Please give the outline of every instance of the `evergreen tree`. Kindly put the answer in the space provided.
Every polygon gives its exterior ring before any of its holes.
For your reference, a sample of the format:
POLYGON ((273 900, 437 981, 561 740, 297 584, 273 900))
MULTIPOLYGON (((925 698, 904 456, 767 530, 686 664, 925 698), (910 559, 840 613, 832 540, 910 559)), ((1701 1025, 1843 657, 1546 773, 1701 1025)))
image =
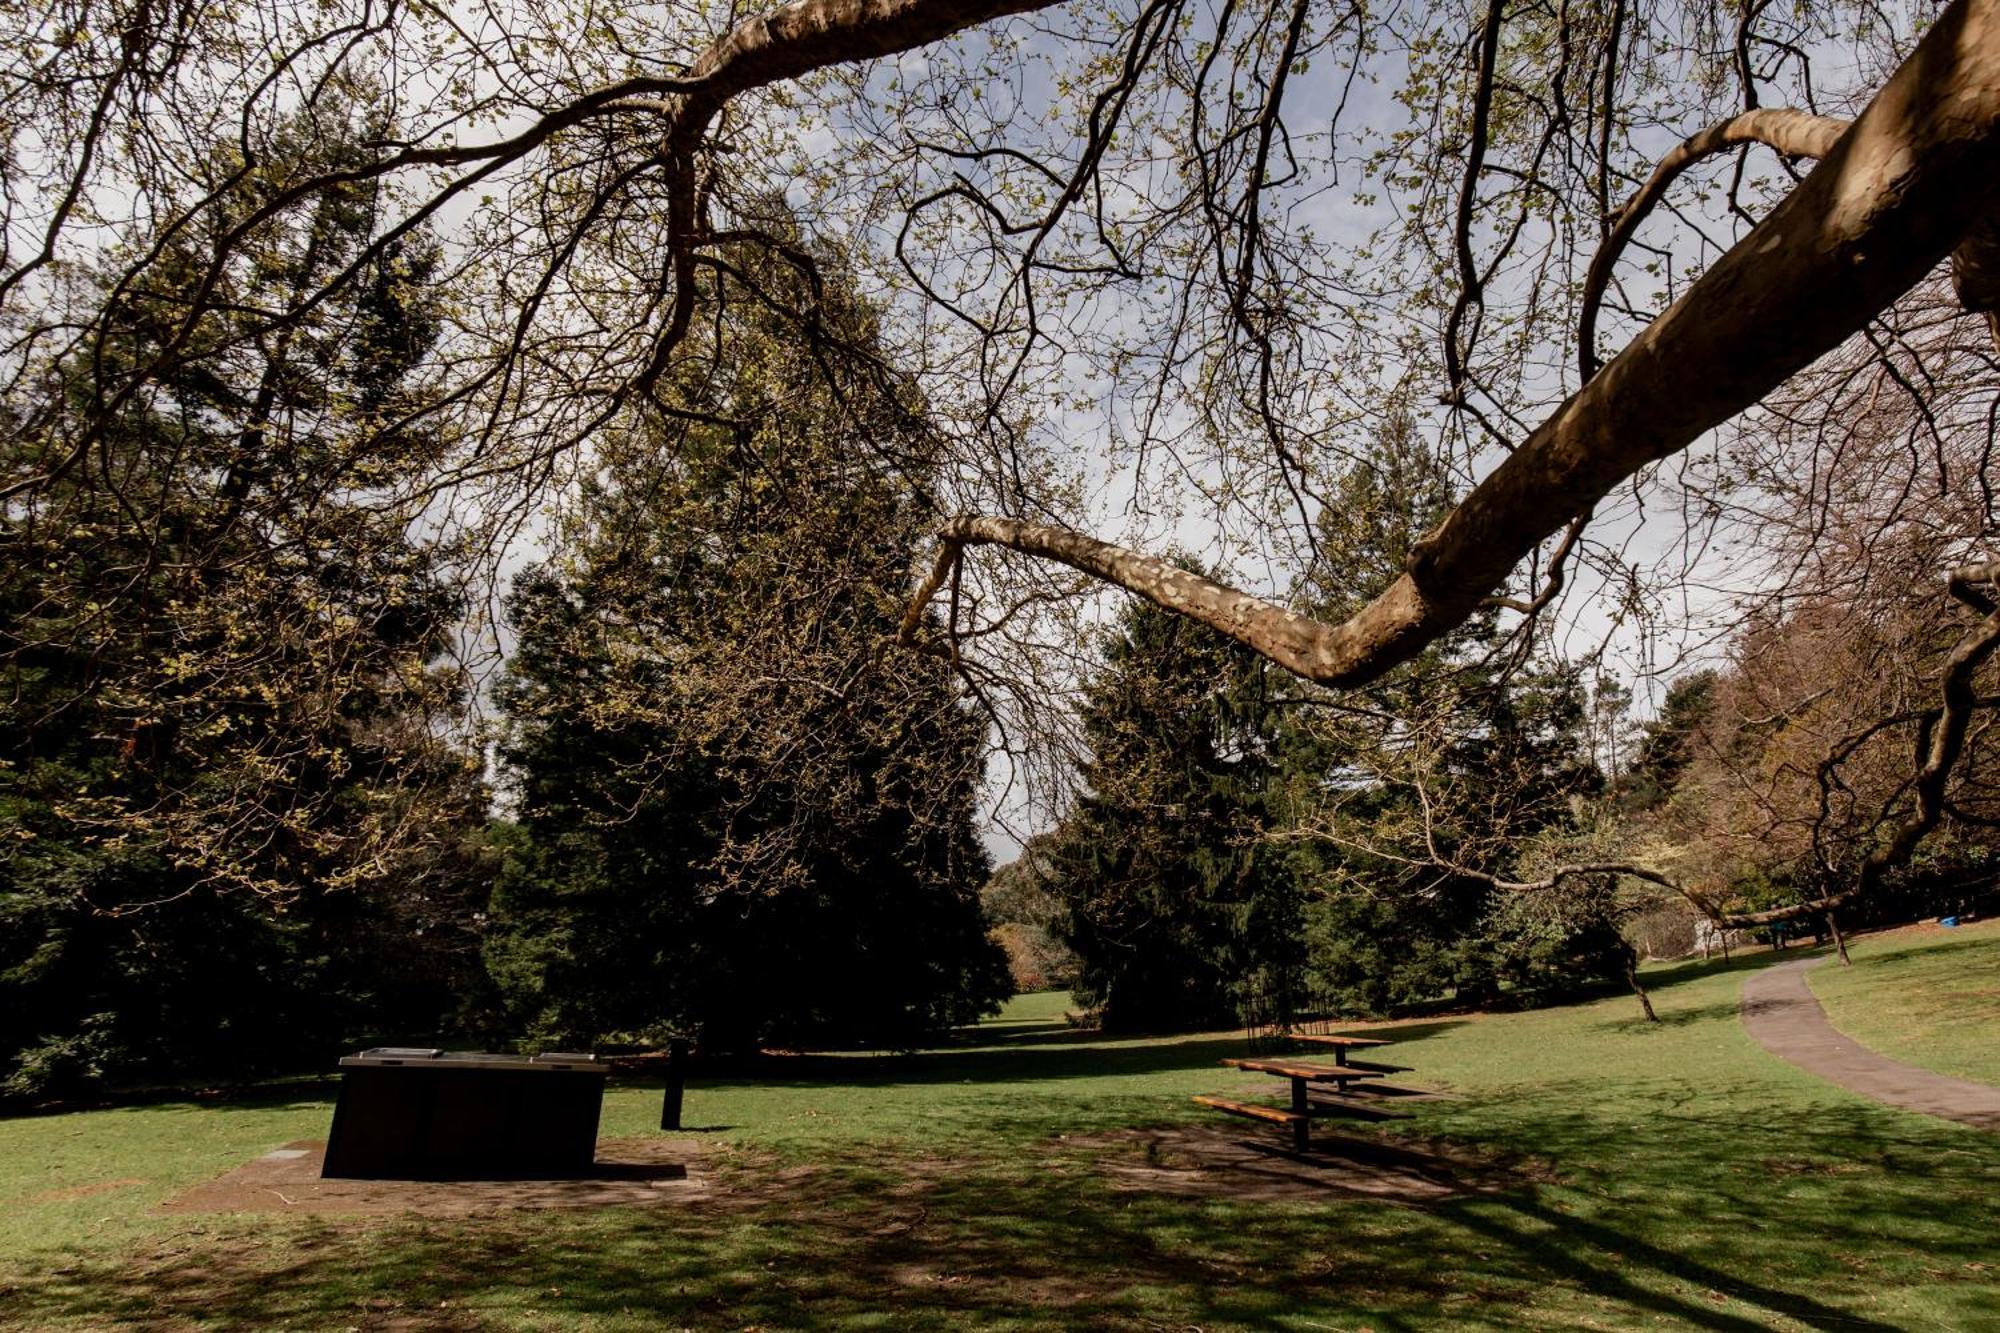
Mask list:
POLYGON ((693 1036, 711 1048, 816 1041, 903 1045, 987 1011, 1008 993, 1004 956, 989 938, 976 893, 991 869, 974 824, 984 725, 961 701, 948 663, 893 646, 913 563, 924 541, 933 442, 919 402, 874 354, 874 315, 823 253, 811 282, 794 265, 804 246, 788 239, 786 260, 745 244, 712 292, 714 329, 701 364, 679 363, 667 388, 682 428, 610 438, 578 498, 562 555, 518 581, 509 614, 519 640, 499 697, 509 722, 502 753, 520 804, 496 898, 488 963, 519 1024, 536 1039, 567 1044, 693 1036))
POLYGON ((1714 709, 1718 674, 1714 669, 1703 669, 1684 676, 1670 685, 1658 716, 1642 725, 1637 753, 1619 792, 1620 803, 1629 813, 1655 809, 1665 803, 1693 758, 1694 734, 1714 709))
MULTIPOLYGON (((1493 613, 1485 611, 1427 647, 1416 659, 1332 707, 1295 707, 1280 740, 1289 798, 1285 819, 1319 831, 1317 864, 1304 871, 1318 891, 1304 899, 1314 995, 1327 1008, 1376 1012, 1449 993, 1474 1003, 1490 1000, 1502 982, 1546 981, 1549 961, 1578 941, 1550 941, 1543 923, 1529 931, 1484 876, 1509 874, 1523 840, 1572 817, 1571 799, 1594 792, 1601 782, 1588 756, 1586 695, 1575 671, 1496 658, 1497 630, 1493 613)), ((1319 562, 1299 593, 1315 614, 1338 620, 1372 598, 1406 566, 1415 545, 1449 509, 1454 498, 1449 476, 1408 417, 1396 417, 1344 475, 1322 516, 1319 562)), ((1607 954, 1583 966, 1586 975, 1616 974, 1616 959, 1607 954)))
POLYGON ((1281 857, 1261 839, 1269 825, 1274 721, 1263 664, 1232 641, 1150 604, 1133 601, 1104 645, 1105 667, 1087 687, 1082 721, 1092 754, 1082 770, 1088 790, 1062 826, 1050 851, 1052 887, 1068 908, 1059 931, 1079 960, 1075 992, 1112 1030, 1162 1030, 1289 1018, 1293 1012, 1302 948, 1296 888, 1281 857))
MULTIPOLYGON (((356 1027, 434 1027, 466 1003, 452 984, 477 953, 470 920, 481 891, 473 846, 484 798, 470 757, 441 738, 460 683, 440 662, 463 610, 436 552, 411 538, 412 516, 328 484, 362 456, 384 477, 428 455, 431 441, 395 429, 403 383, 418 370, 436 334, 414 280, 434 260, 414 238, 341 299, 277 328, 258 314, 270 292, 307 293, 352 262, 374 227, 374 191, 357 186, 262 228, 253 258, 221 275, 230 310, 190 335, 219 357, 126 407, 105 447, 8 512, 0 526, 0 754, 0 1078, 14 1095, 45 1095, 91 1083, 257 1068, 314 1055, 356 1027)), ((166 238, 156 283, 105 296, 104 360, 144 359, 173 334, 203 256, 199 237, 166 238)), ((279 137, 298 168, 352 161, 380 128, 341 120, 329 102, 322 116, 279 137)), ((82 406, 69 382, 51 386, 44 412, 10 434, 9 474, 34 465, 82 406)))

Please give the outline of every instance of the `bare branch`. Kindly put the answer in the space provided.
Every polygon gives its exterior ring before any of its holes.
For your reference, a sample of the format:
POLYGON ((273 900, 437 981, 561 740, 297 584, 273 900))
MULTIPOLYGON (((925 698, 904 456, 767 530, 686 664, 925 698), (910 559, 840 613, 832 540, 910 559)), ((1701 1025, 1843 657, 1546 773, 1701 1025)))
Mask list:
POLYGON ((1208 580, 1196 580, 1159 561, 1073 532, 998 518, 960 518, 939 533, 947 544, 996 543, 1057 560, 1187 613, 1315 682, 1345 686, 1373 680, 1464 620, 1535 546, 1644 466, 1671 455, 1744 410, 1867 323, 1949 255, 2000 195, 2000 0, 1964 0, 1950 9, 1812 174, 1615 359, 1532 433, 1419 544, 1405 573, 1371 603, 1339 626, 1326 625, 1208 580))
POLYGON ((1849 122, 1788 108, 1778 109, 1753 109, 1693 135, 1662 158, 1647 181, 1617 212, 1587 274, 1579 314, 1579 363, 1582 379, 1587 382, 1600 368, 1595 342, 1597 316, 1613 270, 1627 244, 1676 178, 1692 166, 1706 158, 1744 144, 1760 143, 1790 157, 1823 159, 1849 127, 1849 122))

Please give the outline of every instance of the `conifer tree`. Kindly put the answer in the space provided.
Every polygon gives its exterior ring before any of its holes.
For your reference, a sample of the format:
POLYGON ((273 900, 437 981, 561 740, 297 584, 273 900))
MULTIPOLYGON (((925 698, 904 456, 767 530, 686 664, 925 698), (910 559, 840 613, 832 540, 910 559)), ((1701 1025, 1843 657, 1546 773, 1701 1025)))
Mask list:
POLYGON ((1165 1030, 1287 1018, 1293 1013, 1302 947, 1296 890, 1281 854, 1266 844, 1274 771, 1271 747, 1276 722, 1264 664, 1218 634, 1149 604, 1129 602, 1104 646, 1104 667, 1087 686, 1082 725, 1092 753, 1081 771, 1087 790, 1053 841, 1051 883, 1068 908, 1060 931, 1080 962, 1075 992, 1111 1030, 1165 1030))
MULTIPOLYGON (((9 509, 0 544, 0 1083, 17 1095, 43 1095, 89 1084, 271 1066, 370 1026, 435 1028, 467 1002, 454 985, 477 955, 470 919, 481 894, 473 846, 485 800, 471 756, 444 738, 463 686, 446 655, 464 610, 443 552, 413 535, 414 511, 338 482, 361 457, 384 482, 427 462, 435 439, 395 425, 438 332, 424 282, 437 257, 419 233, 369 259, 379 185, 326 193, 299 224, 253 228, 261 243, 220 278, 237 318, 205 329, 210 360, 126 405, 101 454, 9 509), (259 314, 273 298, 295 299, 359 262, 368 279, 277 328, 259 314)), ((164 259, 147 282, 101 295, 108 332, 97 356, 142 359, 171 335, 202 259, 200 236, 157 237, 164 259)), ((364 160, 382 130, 333 96, 280 134, 293 170, 325 169, 364 160)), ((38 423, 8 437, 23 450, 87 406, 80 376, 55 383, 38 423)))
POLYGON ((934 444, 919 401, 871 355, 874 313, 848 286, 835 255, 742 247, 712 292, 711 346, 722 370, 681 368, 664 390, 681 409, 675 431, 609 439, 579 494, 558 556, 518 580, 509 613, 519 641, 499 698, 509 718, 503 757, 517 789, 519 813, 496 898, 489 966, 531 1036, 564 1043, 695 1038, 711 1049, 775 1043, 852 1042, 904 1045, 987 1010, 1008 992, 1004 957, 988 935, 977 895, 991 868, 974 826, 984 732, 942 659, 892 646, 926 521, 924 497, 934 444), (819 336, 804 337, 772 307, 811 305, 819 336))
MULTIPOLYGON (((1493 613, 1487 610, 1428 646, 1418 657, 1335 707, 1291 708, 1281 743, 1289 796, 1288 819, 1319 834, 1303 907, 1310 942, 1311 988, 1326 1007, 1375 1012, 1446 994, 1485 1003, 1504 980, 1537 984, 1617 972, 1608 937, 1577 950, 1568 937, 1552 941, 1541 917, 1531 932, 1485 876, 1510 873, 1525 839, 1572 816, 1572 798, 1594 793, 1600 781, 1587 756, 1583 687, 1575 672, 1501 654, 1493 613)), ((1346 471, 1322 516, 1318 564, 1299 592, 1316 613, 1338 619, 1385 588, 1456 497, 1441 461, 1407 416, 1397 416, 1346 471)))

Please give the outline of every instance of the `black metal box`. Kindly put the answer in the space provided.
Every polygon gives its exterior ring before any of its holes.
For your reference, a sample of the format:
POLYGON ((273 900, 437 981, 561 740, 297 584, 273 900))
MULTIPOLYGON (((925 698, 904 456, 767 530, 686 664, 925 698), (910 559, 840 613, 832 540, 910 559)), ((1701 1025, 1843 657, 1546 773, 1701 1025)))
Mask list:
POLYGON ((588 1174, 592 1166, 606 1068, 587 1055, 548 1053, 533 1058, 412 1048, 374 1048, 340 1060, 343 1077, 322 1171, 324 1177, 390 1179, 510 1179, 572 1177, 588 1174))

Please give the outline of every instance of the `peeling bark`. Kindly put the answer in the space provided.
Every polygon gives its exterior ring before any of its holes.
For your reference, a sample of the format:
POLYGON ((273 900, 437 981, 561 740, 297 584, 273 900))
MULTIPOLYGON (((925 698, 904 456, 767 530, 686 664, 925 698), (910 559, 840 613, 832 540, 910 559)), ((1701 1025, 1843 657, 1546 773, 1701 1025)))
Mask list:
POLYGON ((998 517, 963 517, 950 521, 938 531, 940 550, 932 570, 912 600, 901 627, 904 641, 911 641, 920 627, 923 609, 942 588, 968 545, 993 544, 1060 563, 1148 599, 1156 604, 1218 630, 1294 673, 1311 678, 1316 664, 1316 648, 1327 627, 1305 615, 1182 568, 1166 560, 1105 542, 1070 529, 998 517))
POLYGON ((914 49, 994 18, 1051 7, 1057 0, 797 0, 765 14, 742 21, 708 48, 690 69, 688 77, 701 83, 700 96, 719 101, 745 90, 787 80, 833 64, 855 62, 914 49))

